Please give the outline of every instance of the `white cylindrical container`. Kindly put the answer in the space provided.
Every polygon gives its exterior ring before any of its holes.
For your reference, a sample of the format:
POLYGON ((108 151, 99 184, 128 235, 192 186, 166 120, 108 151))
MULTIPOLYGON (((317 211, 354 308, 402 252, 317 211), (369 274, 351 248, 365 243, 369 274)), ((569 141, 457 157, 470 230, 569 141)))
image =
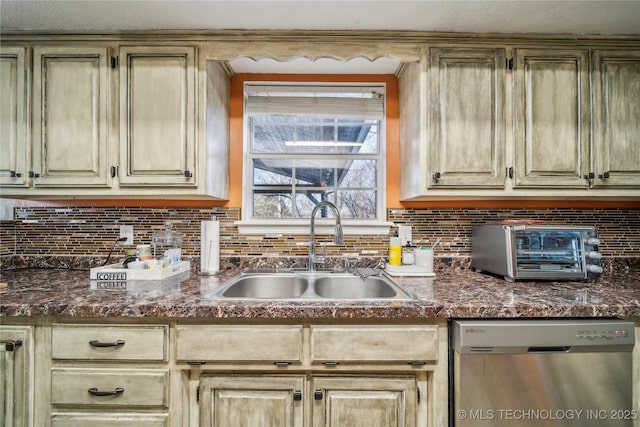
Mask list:
POLYGON ((425 269, 426 272, 433 272, 434 255, 434 251, 428 247, 417 247, 415 253, 415 259, 416 265, 418 265, 425 269))
POLYGON ((219 247, 220 227, 219 222, 214 218, 209 221, 202 221, 201 226, 201 274, 213 274, 219 271, 219 247))

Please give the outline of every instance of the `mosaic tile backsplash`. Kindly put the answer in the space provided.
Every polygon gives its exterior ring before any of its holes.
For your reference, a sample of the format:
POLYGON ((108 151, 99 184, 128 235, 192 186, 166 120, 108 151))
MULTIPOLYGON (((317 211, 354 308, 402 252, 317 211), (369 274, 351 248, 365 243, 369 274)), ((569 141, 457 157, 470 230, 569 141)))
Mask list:
MULTIPOLYGON (((165 221, 171 221, 177 231, 184 233, 183 256, 192 259, 200 256, 200 222, 215 215, 221 223, 220 257, 307 257, 308 235, 240 235, 234 222, 240 219, 240 209, 220 207, 208 208, 142 208, 120 207, 113 208, 91 207, 16 207, 14 221, 2 221, 0 229, 0 256, 44 256, 105 257, 119 236, 120 225, 133 225, 135 243, 148 243, 153 232, 164 228, 165 221)), ((429 245, 441 238, 435 252, 438 257, 471 257, 471 228, 473 224, 511 219, 541 219, 553 224, 596 225, 602 243, 600 250, 604 257, 640 257, 640 210, 628 209, 477 209, 457 208, 453 209, 388 209, 388 220, 396 224, 412 225, 413 229, 413 240, 419 244, 429 245)), ((390 234, 385 236, 346 235, 344 246, 327 246, 327 255, 332 257, 355 254, 368 257, 386 257, 389 239, 396 228, 392 228, 390 234)), ((333 236, 317 235, 317 241, 330 241, 333 236)), ((121 255, 126 247, 118 245, 113 256, 121 255)))

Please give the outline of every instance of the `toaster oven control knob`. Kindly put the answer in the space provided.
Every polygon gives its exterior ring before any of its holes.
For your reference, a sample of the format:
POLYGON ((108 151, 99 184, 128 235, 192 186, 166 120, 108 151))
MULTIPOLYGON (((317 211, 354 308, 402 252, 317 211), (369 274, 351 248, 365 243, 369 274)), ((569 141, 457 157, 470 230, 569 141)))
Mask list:
POLYGON ((603 268, 597 265, 587 265, 587 271, 591 273, 599 274, 603 272, 603 268))
POLYGON ((593 237, 586 239, 586 244, 593 246, 597 246, 601 243, 599 239, 594 237, 593 237))
POLYGON ((594 259, 598 260, 602 257, 601 253, 600 253, 596 251, 590 251, 586 254, 588 259, 594 259))

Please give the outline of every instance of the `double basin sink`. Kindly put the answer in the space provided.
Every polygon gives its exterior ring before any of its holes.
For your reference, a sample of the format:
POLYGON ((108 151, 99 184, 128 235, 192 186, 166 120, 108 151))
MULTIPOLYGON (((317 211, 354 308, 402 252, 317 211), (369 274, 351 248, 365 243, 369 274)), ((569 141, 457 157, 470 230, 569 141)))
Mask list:
POLYGON ((389 278, 383 275, 363 277, 348 273, 314 272, 243 272, 230 279, 217 288, 210 291, 204 298, 220 299, 307 300, 406 300, 413 299, 412 295, 402 289, 389 278))

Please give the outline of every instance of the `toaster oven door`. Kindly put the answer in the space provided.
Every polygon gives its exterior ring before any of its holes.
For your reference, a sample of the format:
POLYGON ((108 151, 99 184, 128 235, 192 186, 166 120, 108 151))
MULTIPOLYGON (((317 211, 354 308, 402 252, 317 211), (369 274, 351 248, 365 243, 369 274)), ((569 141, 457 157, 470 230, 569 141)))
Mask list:
POLYGON ((522 230, 514 230, 512 237, 514 257, 515 277, 524 279, 531 278, 543 279, 564 278, 585 278, 583 234, 578 230, 531 229, 526 228, 522 230))

